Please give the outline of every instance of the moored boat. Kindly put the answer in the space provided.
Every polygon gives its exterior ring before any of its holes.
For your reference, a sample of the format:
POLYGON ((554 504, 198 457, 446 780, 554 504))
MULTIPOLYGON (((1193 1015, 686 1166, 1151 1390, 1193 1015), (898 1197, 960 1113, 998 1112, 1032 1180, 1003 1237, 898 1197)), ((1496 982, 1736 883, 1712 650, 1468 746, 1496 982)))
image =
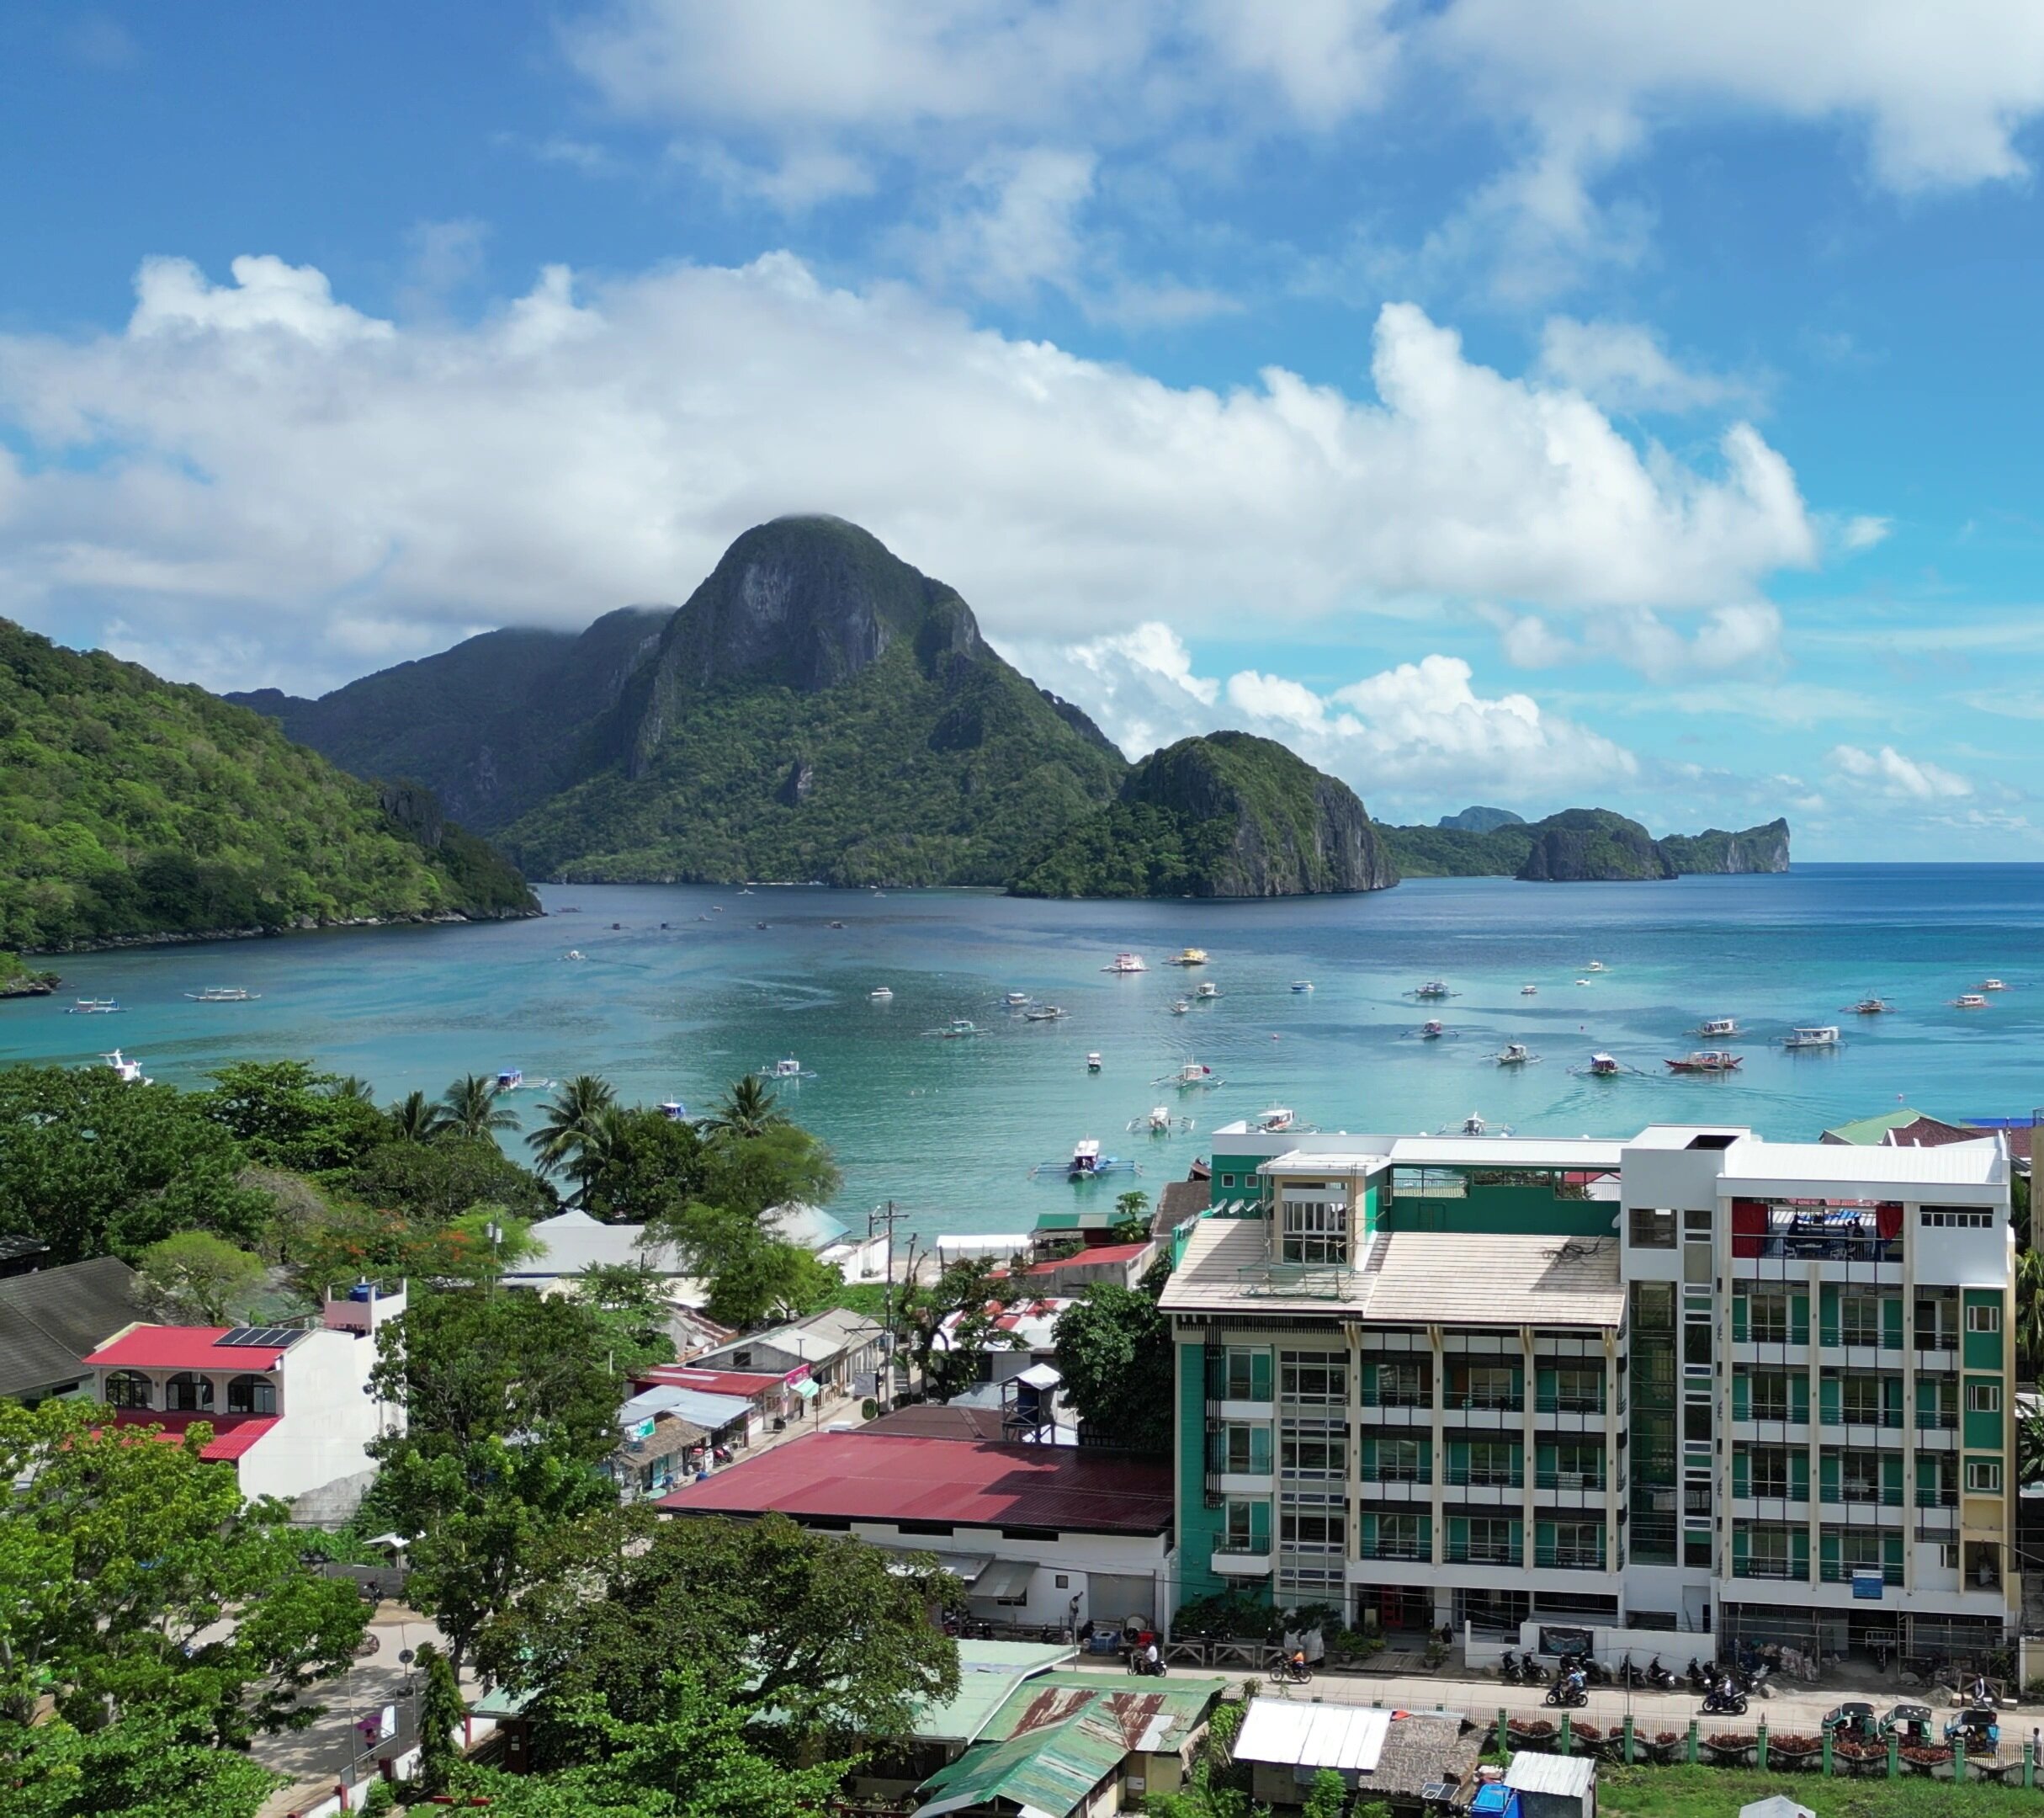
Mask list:
POLYGON ((1685 1057, 1667 1060, 1664 1064, 1673 1072, 1679 1074, 1721 1074, 1736 1071, 1744 1057, 1722 1050, 1694 1050, 1685 1057))
POLYGON ((1032 1023, 1049 1022, 1064 1019, 1068 1013, 1063 1008, 1054 1005, 1045 1005, 1029 1008, 1024 1012, 1024 1020, 1032 1023))
POLYGON ((1442 1021, 1437 1018, 1431 1018, 1423 1023, 1416 1033, 1420 1039, 1426 1040, 1444 1039, 1448 1034, 1442 1021))
POLYGON ((1131 952, 1121 952, 1117 954, 1113 960, 1102 970, 1114 974, 1137 974, 1147 971, 1147 965, 1139 954, 1131 952))
POLYGON ((153 1082, 143 1074, 141 1062, 125 1056, 120 1050, 117 1049, 101 1056, 102 1060, 125 1082, 147 1085, 153 1082))
POLYGON ((1869 996, 1860 1000, 1850 1007, 1850 1013, 1861 1016, 1889 1013, 1893 1007, 1878 996, 1869 996))
POLYGON ((109 998, 82 998, 78 1000, 66 1011, 66 1014, 98 1014, 114 1013, 119 1011, 120 1007, 116 1000, 109 998))
POLYGON ((1195 995, 1197 999, 1206 1001, 1216 1000, 1220 995, 1218 986, 1212 980, 1200 981, 1196 989, 1195 995))
POLYGON ((1983 981, 1980 988, 1984 992, 1991 992, 2004 991, 2008 988, 2004 981, 1999 977, 1988 977, 1983 981))
POLYGON ((1012 991, 1004 994, 1002 1002, 1010 1008, 1022 1008, 1030 1002, 1029 993, 1017 991, 1012 991))
POLYGON ((688 1120, 688 1114, 685 1104, 681 1101, 671 1099, 662 1102, 657 1108, 662 1116, 671 1121, 684 1122, 688 1120))
POLYGON ((1952 1001, 1954 1007, 1967 1008, 1980 1008, 1988 1007, 1988 999, 1984 995, 1976 992, 1962 993, 1952 1001))
POLYGON ((1789 1050, 1835 1049, 1840 1045, 1840 1034, 1838 1027, 1830 1025, 1795 1026, 1782 1041, 1783 1047, 1789 1050))
POLYGON ((1296 980, 1290 983, 1289 988, 1292 992, 1297 994, 1304 994, 1312 992, 1314 988, 1312 981, 1305 980, 1296 980))
POLYGON ((1150 1108, 1147 1113, 1130 1120, 1126 1128, 1131 1132, 1145 1132, 1153 1135, 1167 1135, 1177 1131, 1191 1131, 1195 1126, 1195 1119, 1175 1114, 1168 1105, 1160 1104, 1150 1108))
POLYGON ((206 987, 199 991, 184 993, 185 997, 191 1001, 204 1002, 241 1002, 257 1000, 261 995, 240 987, 206 987))
POLYGON ((1203 965, 1208 962, 1208 955, 1205 949, 1193 946, 1187 946, 1179 954, 1171 957, 1170 964, 1187 967, 1203 965))
POLYGON ((1030 1171, 1033 1177, 1062 1172, 1068 1180, 1077 1183, 1122 1172, 1141 1172, 1139 1167, 1132 1161, 1102 1155, 1098 1140, 1086 1137, 1076 1142, 1069 1157, 1064 1161, 1040 1163, 1030 1171))
POLYGON ((1441 1135, 1458 1135, 1470 1137, 1509 1137, 1512 1133, 1511 1127, 1494 1125, 1473 1110, 1459 1125, 1452 1128, 1444 1127, 1436 1134, 1441 1135))
POLYGON ((799 1081, 816 1077, 814 1071, 804 1068, 799 1059, 790 1055, 780 1060, 764 1064, 757 1071, 760 1076, 777 1082, 799 1081))
POLYGON ((513 1067, 500 1069, 496 1077, 496 1089, 499 1093, 518 1089, 524 1083, 522 1070, 513 1067))
POLYGON ((882 985, 870 991, 868 994, 869 1001, 876 1002, 891 1002, 894 995, 890 988, 882 985))
POLYGON ((1445 999, 1455 995, 1444 981, 1436 979, 1425 981, 1410 994, 1417 999, 1426 1000, 1445 999))
POLYGON ((1174 1087, 1182 1089, 1219 1086, 1224 1083, 1210 1066, 1194 1060, 1187 1060, 1174 1072, 1158 1077, 1151 1082, 1155 1085, 1174 1087))
POLYGON ((1290 1107, 1273 1106, 1258 1114, 1253 1121, 1256 1129, 1261 1134, 1279 1134, 1293 1131, 1298 1127, 1294 1111, 1290 1107))
POLYGON ((981 1033, 977 1025, 967 1019, 955 1018, 938 1034, 944 1039, 957 1039, 976 1036, 981 1033))
POLYGON ((1528 983, 1522 986, 1520 989, 1520 995, 1526 996, 1533 996, 1537 995, 1538 988, 1537 985, 1532 983, 1528 983))
POLYGON ((1192 1007, 1190 1000, 1181 997, 1173 1002, 1170 1007, 1171 1014, 1180 1016, 1188 1014, 1192 1007))
POLYGON ((1098 1051, 1088 1052, 1086 1058, 1086 1070, 1091 1073, 1099 1073, 1102 1068, 1102 1056, 1098 1051))
POLYGON ((1741 1033, 1736 1019, 1729 1017, 1705 1018, 1698 1026, 1695 1033, 1705 1038, 1722 1038, 1736 1036, 1741 1033))
POLYGON ((1535 1063, 1541 1058, 1522 1044, 1511 1041, 1493 1056, 1495 1064, 1500 1066, 1515 1067, 1535 1063))

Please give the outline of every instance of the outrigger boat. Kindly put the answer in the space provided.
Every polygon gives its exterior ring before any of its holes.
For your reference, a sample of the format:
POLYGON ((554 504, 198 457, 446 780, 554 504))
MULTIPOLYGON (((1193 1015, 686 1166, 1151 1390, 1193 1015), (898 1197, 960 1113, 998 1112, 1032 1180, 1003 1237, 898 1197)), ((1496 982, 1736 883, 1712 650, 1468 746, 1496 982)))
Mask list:
POLYGON ((1102 1056, 1098 1051, 1088 1052, 1086 1058, 1086 1069, 1091 1073, 1099 1073, 1102 1067, 1102 1056))
POLYGON ((868 994, 869 1001, 876 1002, 891 1002, 894 996, 891 988, 883 986, 873 989, 868 994))
POLYGON ((1491 1136, 1505 1138, 1512 1133, 1510 1126, 1493 1126, 1478 1113, 1473 1112, 1457 1127, 1442 1127, 1436 1135, 1476 1137, 1491 1136))
POLYGON ((1068 1013, 1061 1007, 1052 1004, 1028 1008, 1024 1013, 1024 1021, 1039 1023, 1064 1019, 1068 1013))
POLYGON ((1252 1121, 1255 1128, 1261 1134, 1279 1134, 1303 1130, 1303 1127, 1298 1124, 1293 1110, 1289 1107, 1274 1106, 1258 1114, 1252 1121))
POLYGON ((1168 1135, 1176 1132, 1191 1132, 1195 1127, 1195 1119, 1175 1114, 1168 1105, 1157 1105, 1143 1115, 1130 1120, 1126 1127, 1130 1133, 1144 1132, 1153 1135, 1168 1135))
POLYGON ((761 1077, 775 1081, 799 1081, 817 1077, 814 1071, 804 1069, 798 1059, 791 1055, 778 1060, 767 1063, 757 1071, 761 1077))
POLYGON ((1169 964, 1188 967, 1204 965, 1209 956, 1205 949, 1192 946, 1187 946, 1170 960, 1169 964))
POLYGON ((1096 1139, 1086 1138, 1077 1142, 1067 1161, 1044 1162, 1030 1170, 1033 1177, 1062 1172, 1067 1179, 1075 1183, 1123 1172, 1137 1173, 1141 1170, 1133 1161, 1101 1156, 1101 1146, 1096 1139))
POLYGON ((1298 980, 1290 982, 1289 990, 1295 994, 1303 994, 1313 992, 1314 987, 1311 981, 1298 980))
POLYGON ((1586 965, 1585 971, 1593 974, 1602 972, 1606 969, 1601 962, 1594 959, 1586 965))
POLYGON ((1442 1000, 1457 995, 1452 991, 1446 982, 1439 980, 1431 980, 1414 989, 1409 995, 1419 1000, 1442 1000))
POLYGON ((1208 1066, 1194 1060, 1187 1060, 1176 1071, 1155 1078, 1151 1083, 1160 1086, 1175 1087, 1180 1089, 1221 1086, 1225 1082, 1208 1066))
POLYGON ((1871 996, 1861 999, 1849 1007, 1850 1013, 1865 1016, 1887 1013, 1892 1011, 1893 1006, 1878 996, 1871 996))
POLYGON ((1707 1018, 1700 1023, 1695 1033, 1705 1038, 1719 1038, 1736 1036, 1741 1033, 1736 1019, 1729 1017, 1707 1018))
POLYGON ((1520 987, 1520 995, 1526 996, 1533 996, 1537 995, 1538 988, 1537 985, 1532 983, 1528 983, 1520 987))
POLYGON ((1537 1063, 1541 1057, 1533 1053, 1522 1044, 1513 1042, 1509 1043, 1493 1057, 1496 1065, 1505 1067, 1513 1067, 1537 1063))
POLYGON ((1171 1007, 1170 1013, 1177 1016, 1182 1016, 1189 1013, 1192 1007, 1190 1000, 1182 997, 1175 1000, 1171 1007))
POLYGON ((522 1071, 517 1068, 500 1069, 496 1077, 496 1091, 501 1093, 518 1089, 524 1083, 522 1071))
POLYGON ((1026 1007, 1030 1002, 1029 993, 1020 991, 1009 991, 1003 996, 1003 1004, 1011 1008, 1021 1008, 1026 1007))
POLYGON ((1595 1052, 1585 1067, 1569 1070, 1581 1076, 1597 1078, 1613 1078, 1632 1071, 1608 1053, 1595 1052))
POLYGON ((1976 992, 1968 992, 1962 994, 1952 1001, 1954 1007, 1969 1008, 1980 1008, 1988 1007, 1988 999, 1984 995, 1976 992))
POLYGON ((586 960, 586 955, 580 950, 571 949, 562 956, 565 960, 579 962, 586 960))
POLYGON ((1740 1066, 1743 1057, 1722 1050, 1694 1050, 1686 1057, 1667 1060, 1664 1064, 1673 1072, 1679 1074, 1718 1074, 1732 1072, 1740 1066))
POLYGON ((1796 1026, 1781 1044, 1787 1050, 1821 1049, 1837 1049, 1840 1045, 1840 1029, 1835 1026, 1796 1026))
POLYGON ((2008 988, 2004 981, 1998 977, 1989 977, 1983 981, 1980 988, 1984 992, 2003 991, 2008 988))
POLYGON ((1424 1040, 1436 1040, 1452 1036, 1456 1033, 1447 1029, 1441 1019, 1431 1018, 1415 1030, 1410 1032, 1415 1038, 1424 1040))
POLYGON ((120 1007, 115 999, 86 998, 78 1000, 66 1011, 66 1014, 104 1014, 119 1013, 120 1007))
POLYGON ((1139 954, 1130 952, 1117 953, 1113 960, 1101 970, 1112 974, 1139 974, 1148 970, 1147 965, 1139 954))
POLYGON ((942 1029, 937 1033, 943 1039, 958 1039, 976 1036, 982 1033, 976 1024, 967 1019, 955 1018, 942 1029))
POLYGON ((260 995, 239 987, 209 987, 196 992, 188 992, 183 995, 191 1001, 204 1002, 237 1002, 259 1000, 260 995))
POLYGON ((1211 981, 1203 981, 1197 986, 1195 995, 1197 999, 1205 1001, 1217 1000, 1221 995, 1216 984, 1211 981))
POLYGON ((671 1121, 685 1122, 688 1120, 688 1114, 685 1104, 681 1101, 671 1099, 661 1103, 657 1108, 662 1116, 671 1121))
POLYGON ((144 1076, 140 1061, 125 1057, 120 1050, 101 1055, 101 1059, 124 1082, 145 1085, 151 1084, 152 1081, 144 1076))

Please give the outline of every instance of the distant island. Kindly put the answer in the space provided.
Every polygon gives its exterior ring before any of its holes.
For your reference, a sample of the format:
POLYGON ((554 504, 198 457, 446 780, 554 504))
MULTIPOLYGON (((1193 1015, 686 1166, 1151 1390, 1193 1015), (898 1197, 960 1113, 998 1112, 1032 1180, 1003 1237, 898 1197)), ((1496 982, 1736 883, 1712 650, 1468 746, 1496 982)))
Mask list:
POLYGON ((1736 832, 1712 828, 1698 835, 1654 837, 1638 821, 1602 809, 1573 809, 1532 823, 1501 809, 1473 807, 1430 826, 1387 826, 1378 828, 1392 858, 1404 877, 1505 875, 1529 881, 1627 881, 1673 878, 1683 875, 1787 872, 1790 864, 1790 828, 1785 818, 1736 832))
MULTIPOLYGON (((8 759, 0 768, 0 953, 56 951, 369 921, 475 919, 539 914, 539 905, 521 875, 487 844, 445 818, 429 791, 361 781, 285 738, 272 721, 194 687, 174 684, 104 653, 78 653, 0 619, 0 733, 8 759)), ((53 987, 54 976, 0 961, 0 995, 29 995, 53 987)))

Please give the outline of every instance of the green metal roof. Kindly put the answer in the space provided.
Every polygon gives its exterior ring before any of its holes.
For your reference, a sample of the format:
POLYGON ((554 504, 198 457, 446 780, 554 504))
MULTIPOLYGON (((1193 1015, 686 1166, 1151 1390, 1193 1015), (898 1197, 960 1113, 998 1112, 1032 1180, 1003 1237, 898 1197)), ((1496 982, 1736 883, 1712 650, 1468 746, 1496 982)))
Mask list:
POLYGON ((925 1783, 916 1818, 941 1818, 942 1814, 1003 1802, 1017 1807, 1022 1818, 1066 1818, 1120 1765, 1128 1752, 1119 1732, 1093 1719, 1082 1718, 999 1742, 978 1744, 925 1783))
POLYGON ((1888 1131, 1917 1121, 1925 1114, 1912 1108, 1903 1107, 1893 1111, 1851 1121, 1822 1132, 1824 1135, 1849 1145, 1877 1146, 1888 1131))
POLYGON ((958 1644, 960 1680, 958 1693, 943 1703, 919 1706, 912 1719, 912 1732, 920 1741, 971 1743, 980 1739, 994 1717, 1023 1682, 1072 1657, 1070 1645, 961 1639, 958 1644))
POLYGON ((1047 1210, 1039 1213, 1034 1228, 1036 1231, 1076 1231, 1092 1225, 1112 1224, 1113 1219, 1102 1214, 1090 1215, 1081 1210, 1068 1209, 1064 1210, 1047 1210))
POLYGON ((1046 1691, 1091 1694, 1083 1709, 1075 1708, 1068 1715, 1083 1715, 1086 1709, 1102 1709, 1117 1694, 1138 1697, 1171 1722, 1159 1746, 1164 1749, 1176 1749, 1214 1702, 1226 1695, 1234 1682, 1224 1677, 1173 1677, 1125 1681, 1078 1670, 1054 1670, 1036 1674, 1007 1703, 982 1732, 990 1740, 1008 1737, 1029 1719, 1041 1693, 1046 1691))

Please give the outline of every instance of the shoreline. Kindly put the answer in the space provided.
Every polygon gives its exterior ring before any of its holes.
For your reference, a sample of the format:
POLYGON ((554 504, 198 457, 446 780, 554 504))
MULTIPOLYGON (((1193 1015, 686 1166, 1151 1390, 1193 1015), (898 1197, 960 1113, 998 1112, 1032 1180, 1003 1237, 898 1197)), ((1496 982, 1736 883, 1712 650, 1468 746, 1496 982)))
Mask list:
POLYGON ((459 925, 544 918, 549 912, 544 907, 466 912, 450 910, 411 912, 390 915, 340 917, 300 917, 287 923, 240 928, 111 935, 57 945, 19 949, 22 958, 56 957, 164 946, 260 939, 329 930, 385 927, 459 925))

